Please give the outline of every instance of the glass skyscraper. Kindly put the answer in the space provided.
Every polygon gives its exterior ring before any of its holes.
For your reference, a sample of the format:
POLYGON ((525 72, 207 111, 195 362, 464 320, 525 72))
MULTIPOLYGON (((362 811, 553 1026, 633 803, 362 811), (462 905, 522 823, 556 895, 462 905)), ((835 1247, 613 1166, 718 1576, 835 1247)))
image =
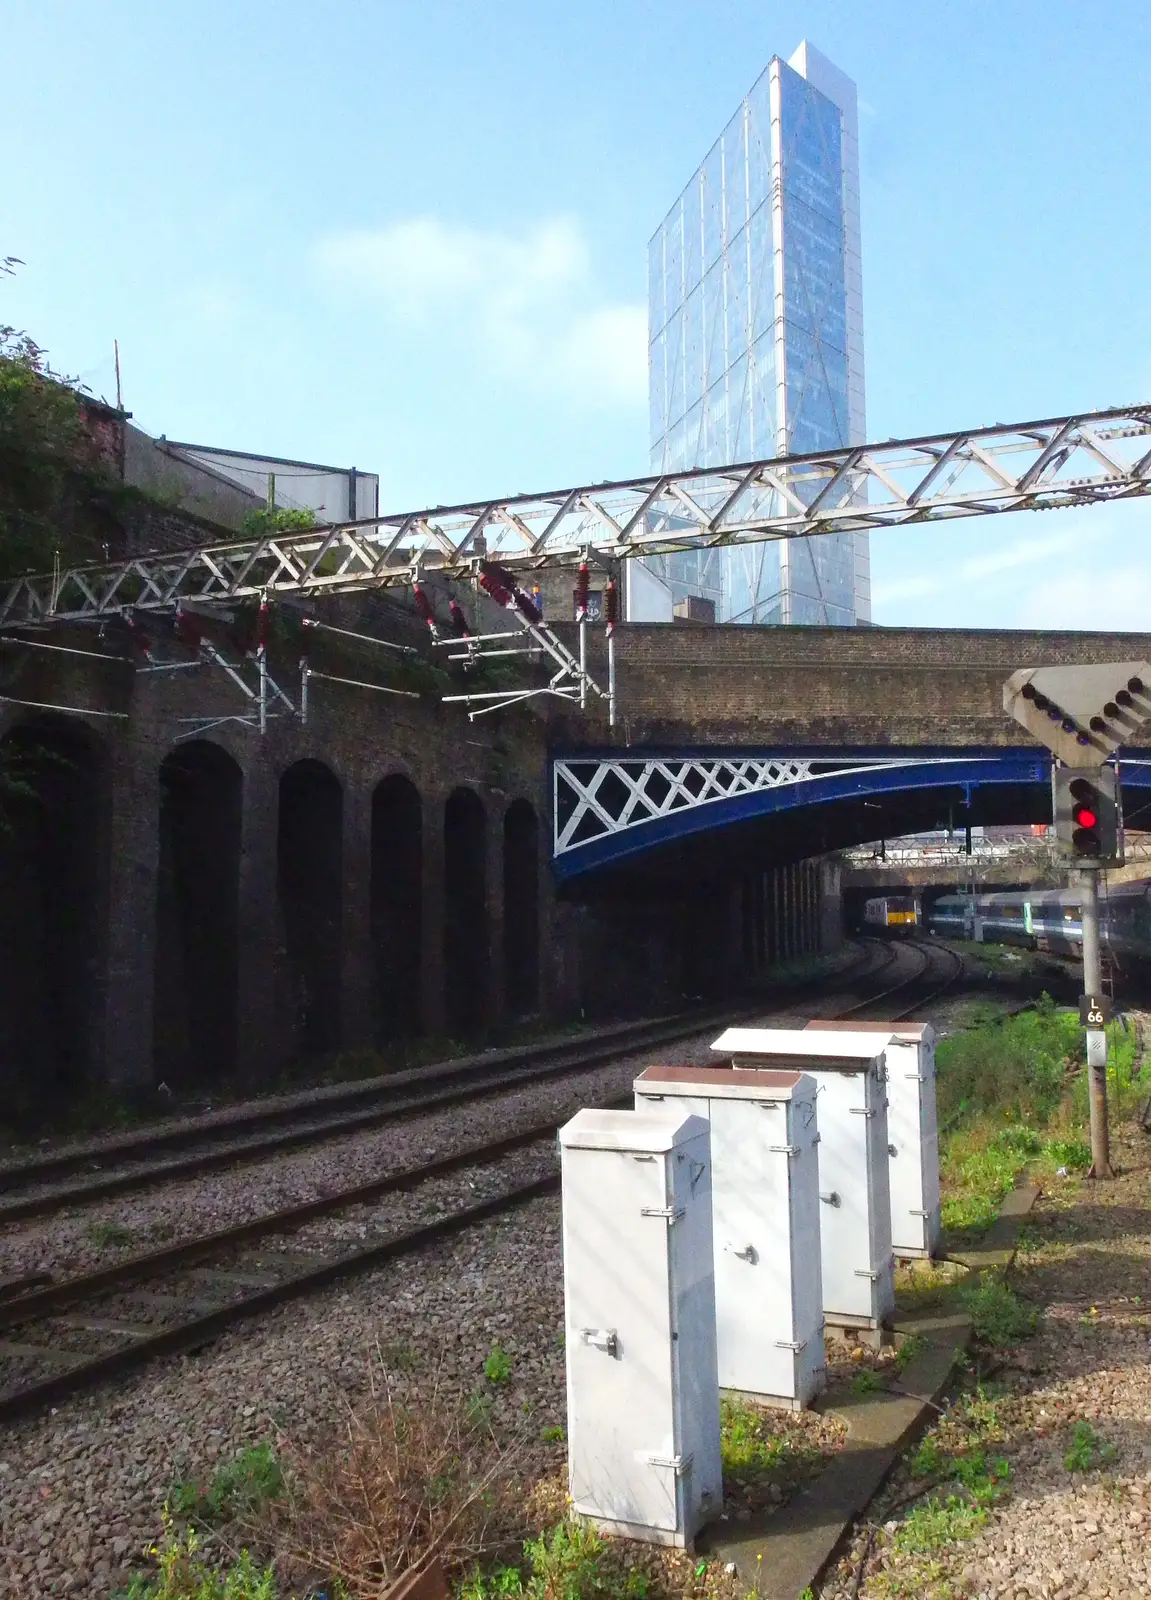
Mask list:
MULTIPOLYGON (((653 471, 684 470, 862 443, 866 440, 856 91, 852 81, 805 41, 787 63, 776 57, 758 79, 652 239, 649 248, 649 374, 653 471)), ((714 600, 717 619, 731 622, 851 624, 870 620, 868 535, 835 534, 653 559, 649 563, 679 599, 698 594, 714 600)))

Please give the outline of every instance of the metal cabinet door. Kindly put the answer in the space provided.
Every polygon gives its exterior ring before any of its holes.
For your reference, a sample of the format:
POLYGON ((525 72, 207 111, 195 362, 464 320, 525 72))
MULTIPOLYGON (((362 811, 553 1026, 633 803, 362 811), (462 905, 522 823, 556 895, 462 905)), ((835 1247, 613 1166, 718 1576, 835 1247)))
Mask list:
POLYGON ((781 1396, 792 1393, 794 1361, 791 1348, 793 1316, 790 1246, 787 1112, 783 1104, 767 1105, 752 1101, 715 1098, 710 1105, 714 1165, 713 1220, 719 1382, 721 1387, 781 1396))
POLYGON ((569 1487, 575 1512, 674 1532, 680 1525, 679 1484, 675 1474, 658 1464, 678 1455, 674 1412, 666 1157, 575 1148, 563 1155, 564 1251, 569 1432, 569 1487), (614 1349, 595 1342, 597 1334, 615 1334, 614 1349))

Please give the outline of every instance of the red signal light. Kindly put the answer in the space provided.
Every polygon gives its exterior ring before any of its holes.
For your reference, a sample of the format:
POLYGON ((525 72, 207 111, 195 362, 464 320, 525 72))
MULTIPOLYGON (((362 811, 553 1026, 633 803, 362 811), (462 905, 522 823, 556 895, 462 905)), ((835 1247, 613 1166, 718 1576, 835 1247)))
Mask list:
POLYGON ((1076 806, 1074 813, 1074 821, 1078 827, 1089 828, 1096 828, 1098 821, 1097 815, 1088 806, 1076 806))

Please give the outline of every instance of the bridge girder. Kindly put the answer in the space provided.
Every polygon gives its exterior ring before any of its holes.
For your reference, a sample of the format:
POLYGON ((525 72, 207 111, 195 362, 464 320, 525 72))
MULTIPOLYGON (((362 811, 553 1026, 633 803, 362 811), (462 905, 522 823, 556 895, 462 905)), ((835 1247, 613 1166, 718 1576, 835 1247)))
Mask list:
POLYGON ((485 556, 519 572, 575 565, 587 557, 608 564, 635 556, 912 525, 995 513, 1097 504, 1151 493, 1151 404, 850 447, 837 450, 416 511, 188 549, 17 579, 0 596, 0 625, 99 619, 130 609, 166 611, 185 601, 216 604, 258 597, 318 597, 408 584, 423 571, 466 579, 485 556))

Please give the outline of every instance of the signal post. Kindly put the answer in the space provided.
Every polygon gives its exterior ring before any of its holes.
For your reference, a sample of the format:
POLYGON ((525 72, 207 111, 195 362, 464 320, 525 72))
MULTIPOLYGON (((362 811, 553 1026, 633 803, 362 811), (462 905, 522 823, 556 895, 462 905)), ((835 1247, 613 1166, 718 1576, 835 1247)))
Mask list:
POLYGON ((1121 746, 1151 723, 1151 667, 1143 661, 1086 666, 1022 669, 1004 685, 1004 708, 1057 757, 1052 772, 1053 817, 1058 848, 1080 872, 1084 991, 1079 1010, 1085 1028, 1092 1159, 1091 1176, 1111 1178, 1107 1105, 1105 1026, 1110 1009, 1102 992, 1098 883, 1100 870, 1122 862, 1121 793, 1117 768, 1109 763, 1121 746))

